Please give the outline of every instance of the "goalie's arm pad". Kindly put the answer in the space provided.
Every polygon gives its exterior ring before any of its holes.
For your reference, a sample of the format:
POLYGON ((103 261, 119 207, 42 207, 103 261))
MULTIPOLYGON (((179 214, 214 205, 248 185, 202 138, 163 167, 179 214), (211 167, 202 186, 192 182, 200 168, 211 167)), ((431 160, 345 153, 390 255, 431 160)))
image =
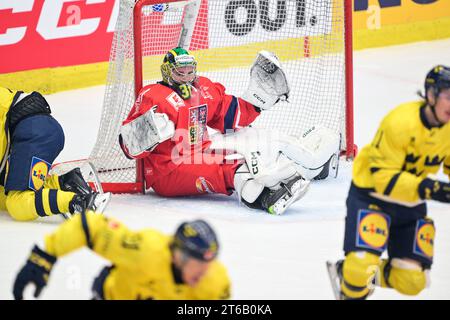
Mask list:
POLYGON ((242 99, 235 96, 226 94, 224 85, 218 83, 214 83, 205 78, 201 79, 203 85, 203 81, 210 89, 213 95, 214 100, 211 103, 215 104, 215 111, 214 115, 207 125, 212 128, 218 130, 223 133, 248 126, 259 116, 260 110, 251 104, 242 99), (209 82, 209 84, 205 83, 209 82))

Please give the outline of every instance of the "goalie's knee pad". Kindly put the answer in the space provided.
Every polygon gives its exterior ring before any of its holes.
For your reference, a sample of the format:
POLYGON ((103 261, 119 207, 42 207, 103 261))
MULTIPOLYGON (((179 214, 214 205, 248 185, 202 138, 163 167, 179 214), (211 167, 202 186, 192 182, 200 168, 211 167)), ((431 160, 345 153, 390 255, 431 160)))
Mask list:
POLYGON ((381 275, 381 286, 393 288, 399 292, 406 295, 416 295, 428 286, 429 283, 427 275, 428 270, 424 271, 421 266, 420 263, 397 258, 393 258, 390 263, 386 260, 383 259, 381 275))
POLYGON ((374 277, 379 268, 380 262, 380 258, 375 254, 363 251, 357 251, 348 253, 343 264, 343 282, 341 285, 341 289, 345 296, 354 299, 359 299, 364 298, 369 294, 374 277))

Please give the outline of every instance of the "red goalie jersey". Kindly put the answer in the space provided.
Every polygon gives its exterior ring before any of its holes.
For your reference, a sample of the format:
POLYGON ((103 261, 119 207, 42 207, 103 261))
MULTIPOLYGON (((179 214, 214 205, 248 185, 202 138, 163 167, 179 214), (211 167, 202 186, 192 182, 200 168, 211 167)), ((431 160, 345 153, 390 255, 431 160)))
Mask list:
POLYGON ((219 83, 215 83, 204 77, 198 77, 193 86, 190 99, 184 100, 170 87, 162 83, 149 85, 143 88, 123 125, 141 116, 154 106, 157 106, 156 113, 165 113, 175 126, 175 134, 172 138, 161 143, 152 151, 144 152, 136 158, 144 158, 146 186, 161 190, 170 188, 180 190, 176 193, 158 192, 167 195, 174 195, 193 194, 192 189, 203 190, 209 192, 208 188, 212 189, 212 192, 229 193, 233 186, 233 177, 236 169, 236 165, 225 168, 225 165, 206 163, 202 159, 202 155, 208 148, 211 143, 208 136, 207 126, 223 133, 251 124, 259 115, 259 110, 249 103, 235 96, 226 94, 224 86, 219 83), (155 188, 154 184, 163 178, 166 184, 171 183, 167 187, 155 188), (209 170, 211 178, 205 178, 204 187, 197 185, 203 181, 197 180, 208 174, 209 170), (220 182, 219 180, 229 180, 220 182))

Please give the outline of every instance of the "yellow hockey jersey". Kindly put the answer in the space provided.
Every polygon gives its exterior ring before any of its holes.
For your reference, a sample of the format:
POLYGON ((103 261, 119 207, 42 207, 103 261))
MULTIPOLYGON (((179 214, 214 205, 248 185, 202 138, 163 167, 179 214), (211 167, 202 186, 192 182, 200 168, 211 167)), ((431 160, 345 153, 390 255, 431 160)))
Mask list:
POLYGON ((64 223, 53 233, 47 236, 45 240, 45 249, 48 253, 57 257, 61 257, 84 246, 88 246, 96 253, 112 262, 114 266, 103 285, 105 299, 177 299, 181 300, 200 299, 225 299, 229 298, 230 281, 225 268, 219 261, 213 261, 205 275, 195 287, 175 283, 171 265, 172 257, 169 246, 173 238, 156 230, 148 229, 135 232, 131 231, 125 226, 117 221, 98 214, 88 213, 84 215, 79 215, 64 223))
POLYGON ((371 144, 364 147, 355 159, 353 169, 353 182, 358 188, 373 189, 373 195, 390 202, 397 202, 404 205, 411 206, 417 205, 421 201, 418 192, 418 185, 428 174, 436 174, 443 163, 445 173, 450 176, 450 123, 440 127, 431 127, 425 117, 424 111, 425 107, 424 100, 400 105, 389 113, 383 120, 371 144))

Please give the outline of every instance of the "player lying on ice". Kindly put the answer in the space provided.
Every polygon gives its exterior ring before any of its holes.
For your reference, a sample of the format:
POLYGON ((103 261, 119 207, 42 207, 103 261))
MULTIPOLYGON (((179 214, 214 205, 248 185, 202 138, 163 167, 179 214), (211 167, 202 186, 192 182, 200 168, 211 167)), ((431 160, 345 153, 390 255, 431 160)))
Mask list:
POLYGON ((121 129, 120 143, 126 157, 143 159, 146 183, 147 187, 152 187, 157 194, 170 197, 208 193, 220 193, 229 195, 235 190, 243 203, 250 207, 264 210, 272 214, 281 214, 291 205, 305 194, 311 179, 319 176, 324 179, 328 174, 329 164, 339 148, 339 136, 326 128, 314 127, 301 137, 288 136, 271 129, 265 130, 248 127, 261 113, 272 108, 279 100, 288 98, 289 88, 285 74, 276 56, 266 51, 261 51, 251 69, 250 84, 241 97, 226 94, 224 86, 196 74, 196 60, 183 48, 175 48, 166 54, 161 68, 163 81, 143 88, 121 129), (215 129, 223 133, 209 136, 207 127, 215 129))
POLYGON ((436 174, 443 164, 444 172, 450 178, 450 67, 436 66, 427 75, 425 82, 425 92, 423 100, 400 105, 384 118, 372 143, 361 150, 354 163, 352 184, 348 195, 344 245, 345 259, 334 263, 327 263, 335 294, 337 299, 365 299, 373 292, 373 285, 394 289, 401 293, 409 295, 418 295, 428 284, 428 272, 433 262, 435 228, 432 219, 427 216, 426 200, 434 200, 450 204, 450 183, 438 180, 431 175, 436 174), (379 258, 387 248, 388 259, 379 258))
POLYGON ((45 99, 40 93, 36 92, 29 94, 0 87, 0 210, 7 211, 14 220, 27 221, 57 214, 69 215, 90 208, 100 212, 106 205, 109 199, 110 194, 100 194, 92 190, 84 180, 78 168, 60 176, 54 175, 48 175, 51 165, 63 148, 65 139, 63 130, 60 125, 51 115, 50 107, 45 99))
POLYGON ((105 267, 94 281, 92 288, 94 299, 128 299, 175 299, 179 300, 194 299, 228 299, 230 294, 230 282, 226 269, 217 259, 219 245, 215 232, 205 221, 199 220, 181 223, 173 237, 152 229, 146 229, 134 232, 119 222, 91 212, 77 215, 64 223, 54 232, 46 237, 44 247, 34 246, 27 262, 17 275, 13 289, 14 299, 23 299, 24 290, 28 284, 34 284, 36 288, 34 296, 38 297, 46 285, 53 266, 57 259, 86 246, 102 257, 110 261, 113 265, 105 267))

